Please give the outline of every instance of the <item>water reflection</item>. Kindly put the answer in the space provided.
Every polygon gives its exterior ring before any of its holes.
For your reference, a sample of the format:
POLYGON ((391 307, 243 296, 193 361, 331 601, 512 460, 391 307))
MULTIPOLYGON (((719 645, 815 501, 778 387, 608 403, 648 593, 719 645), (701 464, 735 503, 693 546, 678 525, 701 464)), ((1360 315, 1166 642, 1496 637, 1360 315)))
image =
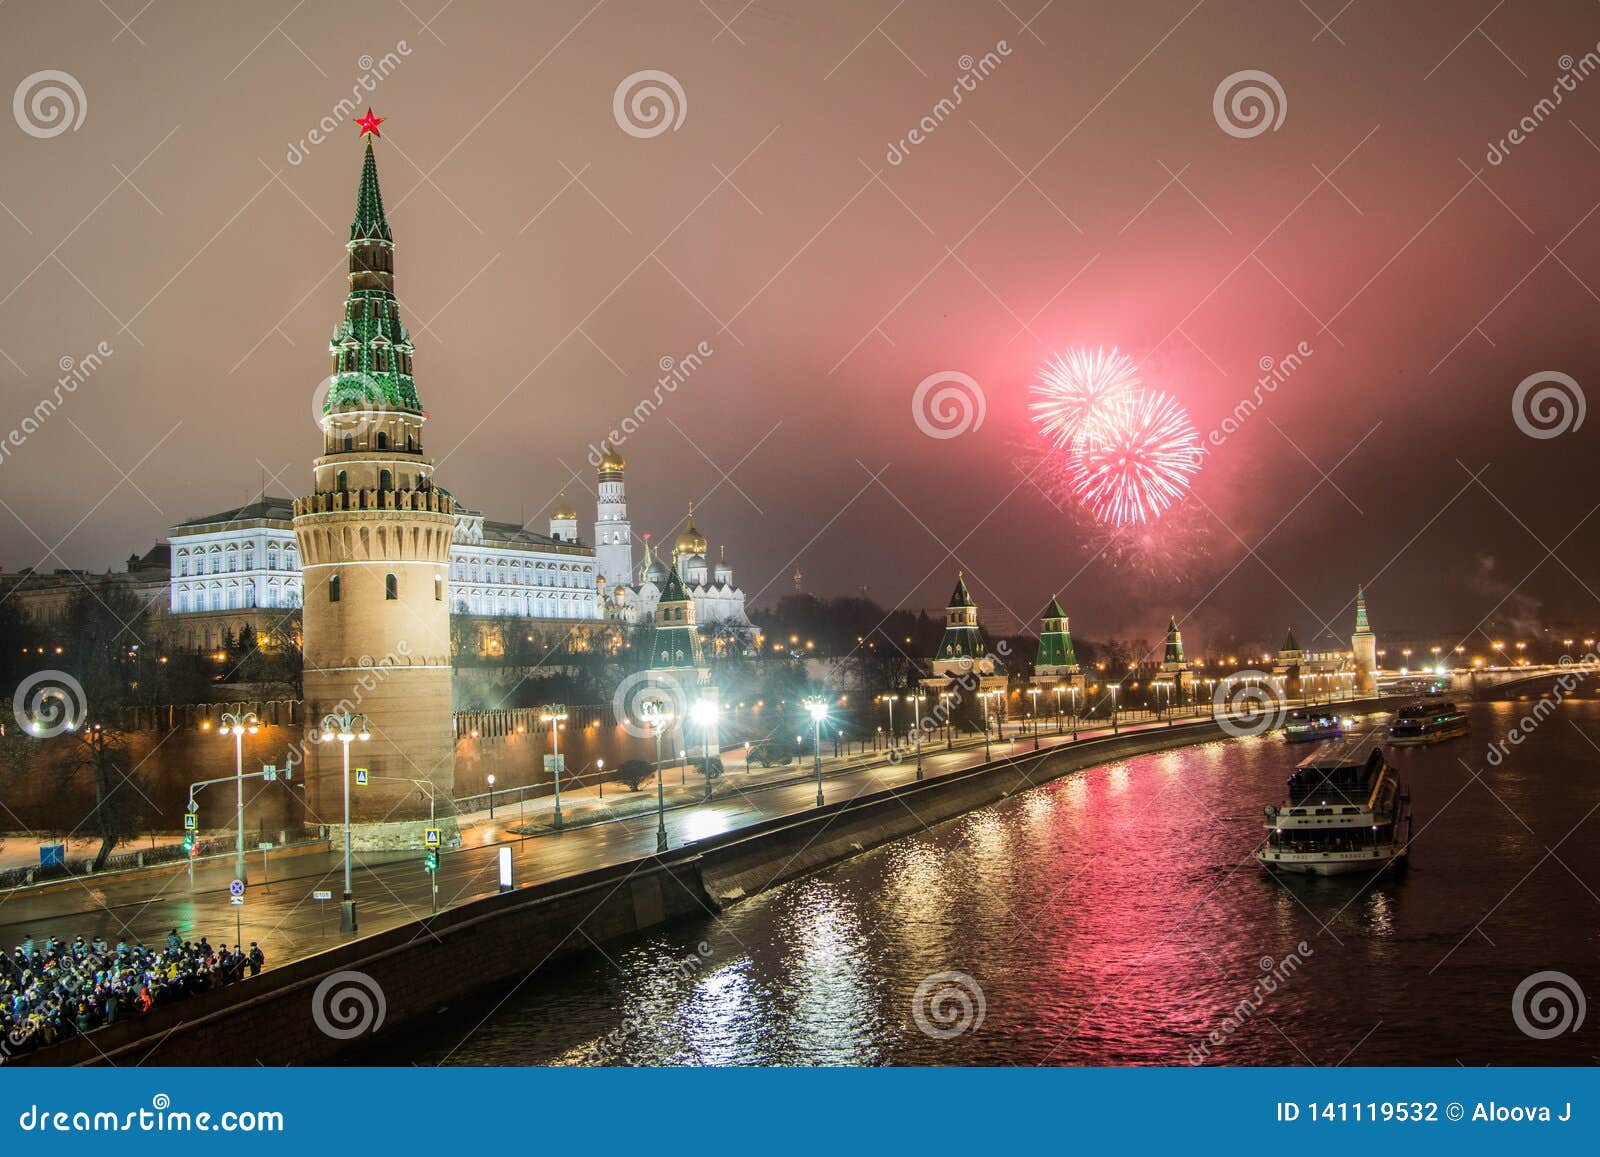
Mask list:
MULTIPOLYGON (((1277 801, 1298 750, 1270 738, 1169 752, 1058 780, 673 930, 554 976, 516 996, 449 1058, 453 1063, 834 1064, 1185 1064, 1193 1060, 1229 1064, 1372 1064, 1593 1063, 1592 1033, 1535 1041, 1515 1029, 1510 994, 1530 971, 1561 967, 1598 992, 1592 910, 1600 882, 1600 843, 1587 828, 1565 838, 1600 801, 1593 737, 1600 736, 1600 704, 1567 702, 1497 769, 1484 763, 1486 745, 1527 712, 1513 704, 1475 705, 1472 737, 1397 755, 1416 805, 1418 834, 1411 870, 1402 876, 1272 879, 1250 857, 1261 836, 1261 805, 1277 801), (924 978, 955 969, 981 984, 987 1010, 982 1029, 940 1041, 917 1029, 911 1001, 924 978), (1279 964, 1305 943, 1304 964, 1262 996, 1263 958, 1279 964), (711 950, 701 969, 687 976, 677 965, 703 941, 711 950), (1241 1001, 1260 998, 1260 1009, 1228 1028, 1241 1001), (1545 852, 1560 841, 1560 864, 1545 852)), ((420 1041, 422 1054, 439 1060, 457 1040, 420 1041)))

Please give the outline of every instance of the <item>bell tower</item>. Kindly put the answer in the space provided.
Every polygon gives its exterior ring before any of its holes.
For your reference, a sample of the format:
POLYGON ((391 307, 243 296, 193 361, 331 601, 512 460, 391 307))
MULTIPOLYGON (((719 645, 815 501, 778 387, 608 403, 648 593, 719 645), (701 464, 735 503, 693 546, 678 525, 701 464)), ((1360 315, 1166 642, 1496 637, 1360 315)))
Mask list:
MULTIPOLYGON (((424 414, 413 380, 413 346, 393 291, 393 239, 383 208, 373 147, 380 120, 370 113, 358 121, 366 144, 356 210, 347 245, 349 287, 344 311, 329 344, 332 366, 322 407, 322 454, 314 460, 314 490, 294 503, 294 528, 303 566, 303 691, 307 730, 314 733, 324 716, 341 710, 365 717, 371 740, 350 745, 350 766, 368 768, 367 784, 349 786, 355 847, 421 847, 430 791, 451 799, 454 783, 448 579, 455 502, 433 484, 433 461, 423 453, 424 414)), ((343 823, 344 774, 339 743, 307 744, 307 806, 313 823, 343 823)))

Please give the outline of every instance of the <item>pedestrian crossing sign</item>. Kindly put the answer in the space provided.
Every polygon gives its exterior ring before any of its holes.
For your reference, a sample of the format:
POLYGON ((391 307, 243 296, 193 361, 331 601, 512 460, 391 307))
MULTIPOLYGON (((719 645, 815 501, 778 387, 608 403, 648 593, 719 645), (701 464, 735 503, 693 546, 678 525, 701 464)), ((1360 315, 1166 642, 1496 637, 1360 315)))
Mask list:
POLYGON ((441 843, 441 830, 436 828, 425 829, 425 846, 431 848, 439 847, 441 843))
POLYGON ((355 768, 356 784, 359 786, 366 786, 368 782, 368 768, 355 768))
POLYGON ((189 812, 184 815, 184 827, 186 831, 192 831, 197 830, 197 813, 189 812))

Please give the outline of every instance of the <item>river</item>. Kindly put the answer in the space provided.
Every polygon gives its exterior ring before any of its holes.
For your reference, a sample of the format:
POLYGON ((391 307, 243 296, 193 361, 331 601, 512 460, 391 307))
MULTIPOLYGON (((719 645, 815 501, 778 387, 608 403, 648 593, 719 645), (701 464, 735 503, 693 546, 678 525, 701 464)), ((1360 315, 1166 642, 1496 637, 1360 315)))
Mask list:
POLYGON ((1560 1006, 1531 999, 1514 1015, 1513 994, 1532 973, 1559 971, 1600 997, 1600 701, 1563 702, 1495 766, 1488 748, 1534 706, 1527 700, 1473 704, 1471 736, 1424 749, 1390 750, 1414 799, 1416 836, 1408 872, 1370 877, 1272 879, 1250 857, 1261 836, 1262 805, 1279 802, 1290 765, 1309 750, 1268 737, 1216 742, 1121 762, 1062 778, 696 920, 540 974, 504 998, 446 1010, 431 1028, 408 1038, 405 1061, 460 1064, 794 1065, 1592 1064, 1600 1053, 1600 1012, 1548 1040, 1527 1033, 1560 1006))

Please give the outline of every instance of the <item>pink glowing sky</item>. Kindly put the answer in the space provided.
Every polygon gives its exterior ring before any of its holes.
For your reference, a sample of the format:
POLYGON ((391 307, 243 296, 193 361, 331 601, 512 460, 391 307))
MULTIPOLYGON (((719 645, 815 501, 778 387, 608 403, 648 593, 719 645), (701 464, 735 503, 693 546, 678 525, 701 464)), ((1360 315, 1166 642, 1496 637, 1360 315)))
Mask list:
POLYGON ((592 517, 587 450, 653 387, 658 362, 708 343, 715 353, 624 446, 634 528, 669 539, 688 501, 756 604, 788 592, 797 565, 816 594, 866 592, 885 605, 939 606, 961 566, 995 628, 1032 621, 1056 590, 1080 633, 1154 636, 1176 611, 1194 642, 1231 630, 1248 639, 1347 626, 1355 584, 1367 582, 1379 629, 1495 630, 1512 619, 1598 628, 1591 427, 1544 441, 1512 423, 1511 392, 1528 374, 1555 369, 1592 384, 1600 292, 1600 78, 1583 82, 1499 165, 1484 156, 1600 37, 1600 8, 1554 3, 1501 9, 1472 31, 1491 3, 1406 12, 1357 3, 1326 29, 1304 5, 1210 2, 1051 5, 966 2, 453 3, 392 4, 231 6, 111 3, 130 30, 97 4, 0 8, 0 59, 8 86, 46 67, 77 76, 89 102, 83 127, 48 140, 0 130, 0 425, 13 426, 52 388, 59 360, 110 343, 108 363, 0 466, 0 560, 6 566, 112 566, 182 518, 250 499, 264 471, 277 494, 303 490, 317 439, 308 415, 342 294, 342 251, 361 154, 351 123, 291 165, 286 154, 358 81, 362 54, 410 53, 362 104, 386 117, 378 158, 398 247, 398 279, 442 482, 493 517, 541 522, 562 489, 592 517), (1049 354, 1073 344, 1118 345, 1142 360, 1146 382, 1179 396, 1204 434, 1252 392, 1261 362, 1304 343, 1312 356, 1208 462, 1195 487, 1208 553, 1171 576, 1111 569, 1026 470, 1028 380, 1049 354), (617 83, 641 68, 671 72, 688 97, 682 127, 647 140, 620 131, 611 108, 617 83), (945 441, 920 434, 910 408, 916 383, 941 370, 970 374, 987 398, 982 428, 945 441), (1244 68, 1272 73, 1288 99, 1280 128, 1246 140, 1220 130, 1211 103, 1221 79, 1244 68), (1005 40, 1011 55, 901 164, 885 157, 977 57, 1005 40))

